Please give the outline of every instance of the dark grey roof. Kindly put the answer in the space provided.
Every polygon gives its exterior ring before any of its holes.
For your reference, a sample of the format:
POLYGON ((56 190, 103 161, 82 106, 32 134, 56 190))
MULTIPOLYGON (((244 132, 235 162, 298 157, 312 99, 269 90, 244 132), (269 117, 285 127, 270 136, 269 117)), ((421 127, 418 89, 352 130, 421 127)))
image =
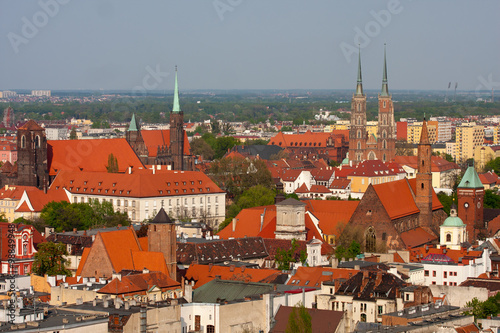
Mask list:
POLYGON ((305 206, 306 204, 300 201, 293 198, 289 198, 276 204, 276 206, 288 205, 297 206, 305 206))
POLYGON ((150 223, 159 224, 171 224, 172 222, 171 220, 165 211, 163 207, 162 207, 159 211, 155 217, 150 223))
POLYGON ((257 156, 257 155, 262 159, 266 160, 270 160, 272 155, 276 155, 277 154, 284 149, 276 145, 251 145, 249 146, 236 146, 235 149, 240 153, 245 154, 249 154, 252 156, 257 156))

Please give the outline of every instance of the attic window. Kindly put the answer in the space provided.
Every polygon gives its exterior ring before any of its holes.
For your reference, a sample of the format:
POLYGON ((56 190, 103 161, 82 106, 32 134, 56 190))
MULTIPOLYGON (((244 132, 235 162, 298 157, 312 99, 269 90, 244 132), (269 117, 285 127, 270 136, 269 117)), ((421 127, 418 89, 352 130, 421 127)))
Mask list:
POLYGON ((170 190, 167 190, 167 193, 170 194, 170 190))
POLYGON ((108 193, 108 189, 107 190, 106 188, 105 193, 108 193))
POLYGON ((167 182, 167 186, 171 186, 171 183, 169 182, 167 182))
POLYGON ((102 182, 98 182, 98 186, 101 186, 102 184, 102 182))
POLYGON ((192 187, 191 192, 194 193, 195 191, 194 187, 193 189, 192 187))
POLYGON ((186 185, 186 182, 184 180, 183 185, 186 185))
POLYGON ((70 184, 73 184, 73 180, 70 180, 70 184))
POLYGON ((194 181, 191 181, 191 185, 194 185, 194 181))
POLYGON ((129 191, 128 189, 127 194, 130 194, 130 190, 129 191))
POLYGON ((96 190, 99 192, 97 193, 101 193, 102 190, 100 189, 96 190))
POLYGON ((176 188, 175 193, 178 193, 178 189, 177 190, 176 188))
POLYGON ((87 190, 87 188, 85 188, 84 187, 83 192, 86 192, 87 190))
POLYGON ((158 191, 160 192, 158 193, 163 194, 163 191, 161 190, 158 191))
POLYGON ((59 189, 59 186, 56 186, 56 190, 59 189))
POLYGON ((87 185, 87 181, 84 181, 84 185, 87 185))
POLYGON ((198 190, 201 192, 203 192, 203 189, 201 188, 198 190))
POLYGON ((112 186, 115 187, 116 185, 116 183, 113 183, 112 186))
POLYGON ((116 191, 117 190, 112 190, 113 195, 116 191))
POLYGON ((200 186, 202 183, 202 181, 200 179, 199 182, 200 186))
POLYGON ((91 188, 90 192, 94 192, 94 188, 91 188))
POLYGON ((175 182, 175 185, 178 186, 180 184, 177 182, 175 182))
POLYGON ((207 187, 206 190, 207 188, 207 192, 210 192, 210 188, 207 187))
POLYGON ((366 214, 367 216, 371 216, 372 215, 372 211, 370 210, 368 210, 366 214))
POLYGON ((123 192, 123 190, 121 190, 120 189, 119 194, 122 194, 123 192))
POLYGON ((187 192, 186 189, 183 189, 183 192, 186 193, 187 192))

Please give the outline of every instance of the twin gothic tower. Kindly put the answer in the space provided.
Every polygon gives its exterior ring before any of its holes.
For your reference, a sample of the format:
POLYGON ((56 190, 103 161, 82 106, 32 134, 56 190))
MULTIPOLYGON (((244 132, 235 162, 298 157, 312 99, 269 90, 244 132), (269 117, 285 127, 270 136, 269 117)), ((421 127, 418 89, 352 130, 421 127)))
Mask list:
POLYGON ((377 136, 369 135, 367 128, 366 103, 366 96, 363 92, 361 68, 361 58, 359 52, 358 63, 358 73, 356 91, 353 95, 351 106, 351 117, 349 137, 349 160, 356 164, 366 160, 381 160, 385 162, 390 161, 395 157, 395 144, 396 138, 394 116, 394 110, 392 98, 388 91, 387 70, 386 54, 384 48, 384 62, 382 86, 381 92, 378 96, 378 123, 377 136))

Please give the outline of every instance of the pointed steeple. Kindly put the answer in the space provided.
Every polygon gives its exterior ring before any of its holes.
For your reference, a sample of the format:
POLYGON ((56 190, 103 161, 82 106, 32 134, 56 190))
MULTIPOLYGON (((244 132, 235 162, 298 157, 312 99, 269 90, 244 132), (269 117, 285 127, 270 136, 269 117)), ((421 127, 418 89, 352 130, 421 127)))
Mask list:
POLYGON ((427 122, 425 118, 424 119, 422 127, 420 140, 420 144, 430 144, 429 138, 428 137, 427 122))
POLYGON ((387 76, 387 72, 386 53, 386 47, 384 43, 384 59, 383 76, 382 87, 381 96, 389 96, 388 87, 387 76))
POLYGON ((357 79, 356 94, 354 95, 361 96, 363 95, 362 81, 361 64, 360 50, 359 48, 358 59, 358 75, 357 79))
POLYGON ((174 96, 172 112, 176 113, 181 112, 179 101, 178 83, 177 76, 177 65, 175 68, 175 81, 174 92, 174 96))
POLYGON ((138 128, 137 123, 135 118, 135 114, 133 114, 128 130, 129 131, 138 131, 138 128))

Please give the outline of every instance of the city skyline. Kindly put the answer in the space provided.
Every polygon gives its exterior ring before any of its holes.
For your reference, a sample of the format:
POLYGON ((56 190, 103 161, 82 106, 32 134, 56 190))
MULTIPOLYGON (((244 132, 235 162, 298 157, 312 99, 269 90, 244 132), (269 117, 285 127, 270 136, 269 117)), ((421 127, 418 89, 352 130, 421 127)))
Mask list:
POLYGON ((457 82, 459 90, 488 90, 500 88, 500 71, 497 58, 500 53, 500 44, 495 42, 500 25, 495 15, 500 8, 500 3, 493 1, 474 3, 465 1, 415 2, 402 0, 343 2, 317 1, 313 4, 297 1, 277 1, 270 3, 262 1, 226 0, 179 2, 150 1, 147 5, 133 1, 96 1, 42 0, 38 1, 3 1, 1 5, 0 26, 2 33, 0 56, 0 89, 104 90, 152 91, 173 89, 174 66, 179 65, 179 90, 316 89, 342 90, 355 88, 359 43, 363 67, 363 84, 366 90, 379 90, 382 83, 383 50, 386 43, 389 90, 446 90, 450 81, 452 90, 457 82))

